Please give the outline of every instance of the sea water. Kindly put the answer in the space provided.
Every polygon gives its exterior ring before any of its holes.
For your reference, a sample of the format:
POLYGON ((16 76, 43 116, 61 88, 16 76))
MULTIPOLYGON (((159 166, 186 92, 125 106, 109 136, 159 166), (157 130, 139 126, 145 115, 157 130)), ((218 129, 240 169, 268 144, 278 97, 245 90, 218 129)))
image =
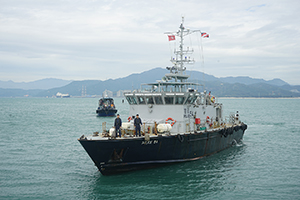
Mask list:
MULTIPOLYGON (((92 98, 0 98, 0 199, 171 199, 300 199, 300 121, 300 99, 218 99, 224 106, 224 116, 239 111, 241 120, 248 125, 242 144, 238 144, 217 154, 195 161, 167 166, 148 170, 144 170, 111 176, 102 176, 77 139, 82 135, 91 134, 96 131, 101 131, 102 122, 107 122, 107 128, 112 126, 115 117, 96 117, 96 111, 98 99, 92 98)), ((120 98, 114 101, 123 121, 127 121, 129 105, 120 98)))

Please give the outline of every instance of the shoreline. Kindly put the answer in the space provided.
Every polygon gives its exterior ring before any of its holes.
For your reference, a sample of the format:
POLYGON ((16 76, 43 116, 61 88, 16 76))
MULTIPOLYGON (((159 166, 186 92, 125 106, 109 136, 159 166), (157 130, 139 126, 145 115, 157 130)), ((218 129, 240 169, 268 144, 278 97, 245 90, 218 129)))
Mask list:
POLYGON ((300 97, 216 97, 219 99, 300 99, 300 97))
MULTIPOLYGON (((215 97, 218 99, 300 99, 300 97, 215 97)), ((70 99, 74 98, 83 99, 88 98, 86 99, 95 98, 100 98, 103 96, 98 95, 96 96, 89 96, 85 97, 79 96, 71 96, 67 98, 50 97, 30 97, 32 96, 24 97, 17 97, 19 96, 13 97, 0 97, 1 98, 33 98, 41 98, 58 99, 70 99)), ((125 100, 125 97, 111 97, 114 98, 124 98, 125 100)))

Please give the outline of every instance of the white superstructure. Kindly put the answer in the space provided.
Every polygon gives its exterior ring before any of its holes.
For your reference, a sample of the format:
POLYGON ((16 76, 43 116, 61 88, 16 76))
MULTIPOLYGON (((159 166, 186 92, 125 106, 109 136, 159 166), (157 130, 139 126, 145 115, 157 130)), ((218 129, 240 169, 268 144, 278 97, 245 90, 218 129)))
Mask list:
POLYGON ((174 50, 175 57, 171 59, 173 66, 167 68, 170 72, 165 75, 162 80, 155 83, 143 84, 140 90, 124 93, 125 96, 130 105, 129 118, 134 116, 138 113, 145 123, 146 129, 155 128, 159 124, 169 123, 172 127, 169 133, 181 133, 194 131, 198 130, 202 127, 210 128, 219 126, 223 123, 222 108, 222 104, 215 102, 215 98, 205 91, 200 92, 202 85, 188 81, 189 75, 186 74, 186 69, 185 65, 195 61, 186 55, 193 53, 193 50, 188 48, 185 49, 183 44, 184 37, 199 30, 192 31, 183 27, 183 19, 179 31, 166 34, 176 35, 180 39, 179 50, 174 50))

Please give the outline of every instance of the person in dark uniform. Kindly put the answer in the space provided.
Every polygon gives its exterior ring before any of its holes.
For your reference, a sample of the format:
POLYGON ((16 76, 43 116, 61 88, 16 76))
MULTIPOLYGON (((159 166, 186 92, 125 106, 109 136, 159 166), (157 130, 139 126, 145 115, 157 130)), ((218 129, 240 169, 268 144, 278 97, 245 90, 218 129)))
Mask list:
POLYGON ((139 119, 139 114, 137 114, 135 119, 134 120, 134 124, 136 133, 136 137, 139 136, 141 136, 140 129, 141 129, 140 125, 142 125, 142 122, 140 118, 139 119))
POLYGON ((118 135, 118 131, 119 133, 119 137, 121 137, 121 129, 120 128, 122 124, 122 121, 119 115, 120 114, 117 114, 117 118, 115 120, 114 125, 116 133, 116 138, 118 135))

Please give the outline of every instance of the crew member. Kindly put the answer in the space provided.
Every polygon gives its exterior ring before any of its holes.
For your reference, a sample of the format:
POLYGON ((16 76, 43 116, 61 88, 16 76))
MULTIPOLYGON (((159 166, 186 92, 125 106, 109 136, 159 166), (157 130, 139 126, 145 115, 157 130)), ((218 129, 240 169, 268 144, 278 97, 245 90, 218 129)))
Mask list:
POLYGON ((210 90, 208 95, 206 95, 206 105, 211 105, 211 92, 210 90))
POLYGON ((142 122, 140 118, 139 119, 139 114, 137 114, 135 119, 134 120, 134 124, 136 133, 136 137, 139 136, 141 136, 140 129, 141 129, 140 125, 142 125, 142 122))
POLYGON ((117 118, 115 120, 114 125, 116 133, 116 137, 118 137, 118 133, 119 133, 119 137, 121 137, 121 129, 120 128, 122 124, 122 121, 119 114, 117 114, 117 118))
POLYGON ((235 124, 239 124, 239 115, 238 110, 235 115, 235 124))

